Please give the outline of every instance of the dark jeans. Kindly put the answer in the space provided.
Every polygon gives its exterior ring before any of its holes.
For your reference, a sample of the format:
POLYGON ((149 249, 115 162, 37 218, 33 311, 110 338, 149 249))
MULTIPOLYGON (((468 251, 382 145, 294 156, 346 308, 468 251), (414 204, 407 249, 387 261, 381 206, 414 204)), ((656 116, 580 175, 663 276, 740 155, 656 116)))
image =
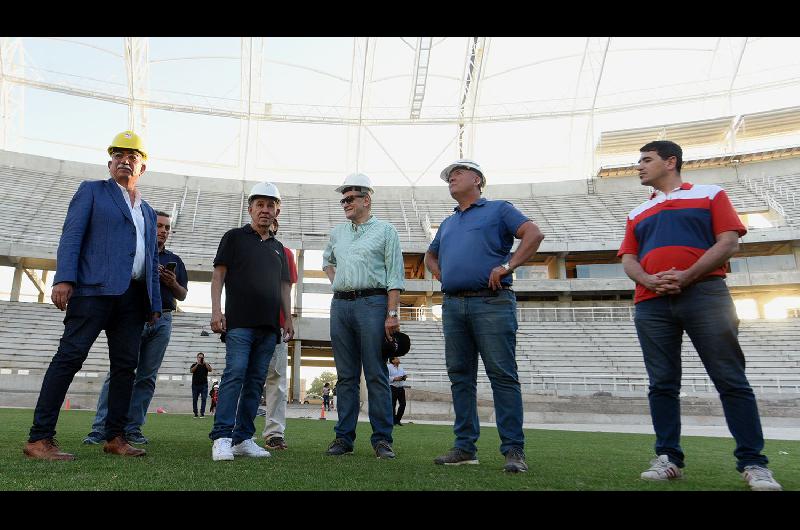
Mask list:
POLYGON ((455 415, 454 430, 456 437, 454 446, 469 453, 476 453, 480 429, 477 400, 478 355, 482 360, 492 387, 497 427, 501 442, 500 451, 503 455, 513 448, 524 449, 523 416, 523 406, 515 356, 517 324, 516 311, 516 298, 513 291, 503 290, 495 297, 458 297, 445 294, 442 307, 443 328, 445 340, 445 360, 450 381, 455 415))
POLYGON ((137 366, 142 332, 149 306, 146 288, 142 282, 132 282, 124 294, 113 296, 86 296, 72 297, 68 303, 64 320, 65 329, 58 349, 45 374, 34 414, 34 419, 29 438, 30 442, 54 437, 60 409, 75 374, 80 370, 100 332, 105 329, 108 342, 110 369, 109 395, 105 431, 107 441, 123 433, 128 420, 128 413, 134 380, 134 372, 137 366))
POLYGON ((720 279, 693 284, 678 295, 666 296, 648 300, 636 304, 635 323, 649 378, 649 401, 656 438, 655 451, 657 455, 667 455, 670 461, 680 467, 684 467, 684 454, 680 445, 680 430, 681 346, 683 331, 687 333, 719 394, 728 427, 736 442, 735 455, 739 472, 747 465, 766 465, 769 459, 760 453, 765 445, 755 396, 745 375, 745 358, 738 341, 738 319, 732 299, 724 281, 720 279))
POLYGON ((337 375, 337 410, 338 420, 334 428, 336 437, 344 440, 348 447, 353 447, 356 437, 356 430, 360 405, 360 382, 362 366, 368 394, 368 416, 372 430, 371 443, 374 448, 380 441, 393 442, 393 432, 391 401, 388 379, 388 369, 380 351, 385 333, 384 326, 387 307, 387 295, 378 294, 349 300, 333 298, 331 302, 330 335, 337 375))
POLYGON ((328 395, 324 395, 323 398, 323 405, 325 409, 325 410, 329 411, 331 410, 330 401, 330 396, 328 395))
POLYGON ((405 387, 399 387, 391 386, 392 398, 392 404, 394 420, 394 425, 400 424, 405 410, 406 404, 405 387))
POLYGON ((208 391, 208 384, 207 382, 204 384, 197 385, 193 384, 192 387, 192 402, 194 415, 197 416, 198 415, 197 402, 198 397, 202 398, 201 399, 201 404, 200 415, 204 415, 206 406, 206 402, 208 391))
POLYGON ((255 420, 263 391, 268 369, 276 344, 280 337, 276 331, 253 328, 235 328, 228 330, 226 340, 226 364, 220 383, 214 426, 209 436, 212 441, 221 438, 231 438, 233 446, 251 438, 255 432, 255 420))

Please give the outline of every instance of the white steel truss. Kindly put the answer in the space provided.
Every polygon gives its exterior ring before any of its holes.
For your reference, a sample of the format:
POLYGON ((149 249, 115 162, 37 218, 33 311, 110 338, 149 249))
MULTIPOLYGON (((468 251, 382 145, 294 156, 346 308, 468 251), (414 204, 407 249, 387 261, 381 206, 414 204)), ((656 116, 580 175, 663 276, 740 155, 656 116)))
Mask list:
POLYGON ((422 105, 425 95, 429 64, 432 45, 432 37, 419 37, 417 41, 411 98, 411 102, 410 119, 418 119, 421 114, 422 105))

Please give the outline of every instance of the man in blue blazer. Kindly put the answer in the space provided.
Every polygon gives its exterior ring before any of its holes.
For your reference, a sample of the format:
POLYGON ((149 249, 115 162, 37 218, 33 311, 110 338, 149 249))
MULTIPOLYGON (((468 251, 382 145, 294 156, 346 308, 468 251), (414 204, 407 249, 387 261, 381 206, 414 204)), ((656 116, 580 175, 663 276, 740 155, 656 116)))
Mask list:
POLYGON ((143 327, 146 321, 154 322, 161 315, 155 212, 141 197, 135 185, 145 170, 147 156, 140 137, 131 131, 125 131, 115 137, 108 149, 111 159, 108 163, 111 179, 82 182, 69 205, 57 253, 57 268, 51 298, 54 304, 66 314, 64 321, 65 329, 58 349, 44 377, 28 441, 23 453, 31 458, 49 460, 74 460, 74 455, 61 451, 54 437, 60 408, 75 374, 79 371, 100 331, 105 329, 108 342, 111 379, 109 389, 105 452, 127 456, 143 456, 145 451, 128 445, 124 434, 143 327))

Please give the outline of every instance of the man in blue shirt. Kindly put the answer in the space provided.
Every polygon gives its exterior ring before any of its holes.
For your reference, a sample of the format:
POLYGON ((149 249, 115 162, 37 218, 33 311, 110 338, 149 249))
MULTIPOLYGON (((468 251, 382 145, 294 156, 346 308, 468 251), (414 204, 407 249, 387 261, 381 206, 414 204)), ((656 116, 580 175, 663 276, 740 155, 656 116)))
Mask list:
POLYGON ((492 386, 498 431, 501 439, 500 452, 505 455, 505 472, 527 472, 524 452, 523 415, 522 399, 515 357, 517 323, 515 294, 511 288, 513 270, 531 258, 544 238, 538 227, 508 201, 490 201, 481 197, 486 181, 480 166, 472 160, 460 159, 441 171, 441 178, 448 183, 451 197, 458 202, 453 214, 442 222, 425 256, 425 264, 442 286, 444 296, 442 310, 445 345, 445 356, 456 418, 454 428, 456 439, 454 446, 447 454, 437 457, 434 462, 441 465, 478 464, 476 443, 480 428, 477 407, 477 364, 479 351, 492 386), (510 253, 515 237, 522 240, 516 252, 510 253))
POLYGON ((65 330, 56 353, 45 374, 34 414, 34 421, 23 453, 30 458, 48 460, 74 460, 74 455, 61 451, 54 437, 60 409, 73 379, 87 357, 90 349, 102 330, 107 332, 110 366, 109 405, 105 428, 104 452, 125 456, 143 456, 147 451, 130 446, 124 436, 143 326, 147 320, 153 325, 162 312, 156 251, 156 213, 142 198, 135 185, 146 168, 147 155, 140 137, 130 130, 116 135, 107 151, 110 156, 108 167, 111 179, 82 181, 70 202, 57 251, 57 268, 51 296, 54 305, 66 313, 64 321, 65 330))
MULTIPOLYGON (((157 236, 160 289, 162 305, 162 316, 153 325, 146 323, 142 332, 138 364, 128 414, 128 422, 125 428, 125 436, 130 444, 146 444, 149 440, 142 434, 141 429, 146 420, 146 414, 154 394, 157 376, 171 336, 172 312, 177 308, 175 300, 183 301, 187 296, 188 276, 185 266, 180 257, 164 247, 171 231, 170 216, 166 212, 157 211, 157 236)), ((92 430, 83 441, 84 444, 98 444, 105 439, 105 424, 108 407, 108 392, 110 377, 109 372, 102 387, 96 408, 96 414, 92 430)))

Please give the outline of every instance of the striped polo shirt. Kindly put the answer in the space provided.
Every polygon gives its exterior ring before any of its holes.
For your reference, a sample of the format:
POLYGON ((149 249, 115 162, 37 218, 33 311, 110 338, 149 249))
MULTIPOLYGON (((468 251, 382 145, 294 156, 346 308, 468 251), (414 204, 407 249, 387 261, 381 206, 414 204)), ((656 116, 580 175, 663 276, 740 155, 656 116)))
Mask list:
MULTIPOLYGON (((631 211, 627 218, 625 235, 617 256, 628 254, 636 255, 645 272, 653 274, 673 268, 687 270, 710 248, 716 243, 716 236, 726 231, 736 231, 740 237, 747 233, 725 191, 717 185, 695 185, 685 183, 667 194, 660 191, 654 192, 649 199, 631 211)), ((634 301, 636 303, 660 296, 637 283, 634 301)), ((706 275, 726 277, 726 269, 724 265, 706 275)))
POLYGON ((323 270, 328 266, 333 266, 337 269, 332 286, 333 292, 379 288, 404 290, 404 265, 398 233, 392 224, 378 219, 373 215, 365 223, 357 225, 349 221, 335 226, 331 232, 330 239, 323 253, 323 270))

